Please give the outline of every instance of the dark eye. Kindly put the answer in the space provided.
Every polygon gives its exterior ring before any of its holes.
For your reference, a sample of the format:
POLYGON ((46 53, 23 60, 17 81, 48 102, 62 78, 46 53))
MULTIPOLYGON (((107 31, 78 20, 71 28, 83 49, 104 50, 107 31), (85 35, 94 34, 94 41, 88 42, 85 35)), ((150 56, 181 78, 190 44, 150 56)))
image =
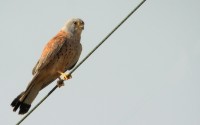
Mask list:
POLYGON ((76 25, 77 25, 77 22, 76 21, 72 22, 76 25))

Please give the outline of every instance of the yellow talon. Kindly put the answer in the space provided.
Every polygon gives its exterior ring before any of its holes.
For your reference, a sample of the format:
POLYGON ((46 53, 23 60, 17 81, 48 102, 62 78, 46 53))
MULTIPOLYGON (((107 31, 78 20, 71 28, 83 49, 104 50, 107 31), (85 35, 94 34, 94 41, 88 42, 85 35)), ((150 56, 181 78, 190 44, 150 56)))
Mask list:
POLYGON ((67 74, 59 71, 57 72, 62 75, 59 77, 63 80, 67 80, 72 78, 71 74, 67 74))

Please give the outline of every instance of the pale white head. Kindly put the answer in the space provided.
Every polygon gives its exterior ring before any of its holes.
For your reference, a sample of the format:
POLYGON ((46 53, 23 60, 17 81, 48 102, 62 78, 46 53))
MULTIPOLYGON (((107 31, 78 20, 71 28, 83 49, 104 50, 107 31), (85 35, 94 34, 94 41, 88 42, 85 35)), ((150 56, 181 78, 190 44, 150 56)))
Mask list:
POLYGON ((82 31, 84 28, 84 23, 81 19, 77 18, 72 18, 71 20, 70 18, 62 28, 61 30, 63 30, 63 31, 71 33, 73 35, 80 35, 82 31))

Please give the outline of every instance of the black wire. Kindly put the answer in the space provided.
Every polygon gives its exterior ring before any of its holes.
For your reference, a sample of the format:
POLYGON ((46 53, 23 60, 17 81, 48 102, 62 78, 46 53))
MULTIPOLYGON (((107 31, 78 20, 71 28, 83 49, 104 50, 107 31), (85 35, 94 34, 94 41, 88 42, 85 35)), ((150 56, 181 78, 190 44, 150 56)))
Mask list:
MULTIPOLYGON (((82 65, 82 63, 86 61, 89 56, 91 56, 105 41, 119 28, 132 14, 147 0, 144 0, 140 2, 141 3, 137 5, 139 6, 137 6, 123 19, 110 33, 96 46, 84 59, 80 62, 70 71, 68 75, 71 75, 78 67, 82 65)), ((45 101, 47 97, 51 95, 58 87, 57 85, 41 100, 41 101, 26 114, 16 125, 18 125, 26 119, 43 101, 45 101)), ((60 82, 64 82, 62 81, 57 81, 60 82)))

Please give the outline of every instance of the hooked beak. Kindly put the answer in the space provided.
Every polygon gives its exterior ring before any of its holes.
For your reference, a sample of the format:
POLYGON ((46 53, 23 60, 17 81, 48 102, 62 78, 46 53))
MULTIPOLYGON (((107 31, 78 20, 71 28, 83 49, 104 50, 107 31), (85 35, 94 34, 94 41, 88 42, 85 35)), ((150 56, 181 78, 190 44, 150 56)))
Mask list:
POLYGON ((84 30, 84 25, 80 25, 79 28, 83 30, 84 30))
POLYGON ((82 30, 84 30, 84 23, 85 22, 81 21, 79 22, 78 23, 78 28, 82 30))

